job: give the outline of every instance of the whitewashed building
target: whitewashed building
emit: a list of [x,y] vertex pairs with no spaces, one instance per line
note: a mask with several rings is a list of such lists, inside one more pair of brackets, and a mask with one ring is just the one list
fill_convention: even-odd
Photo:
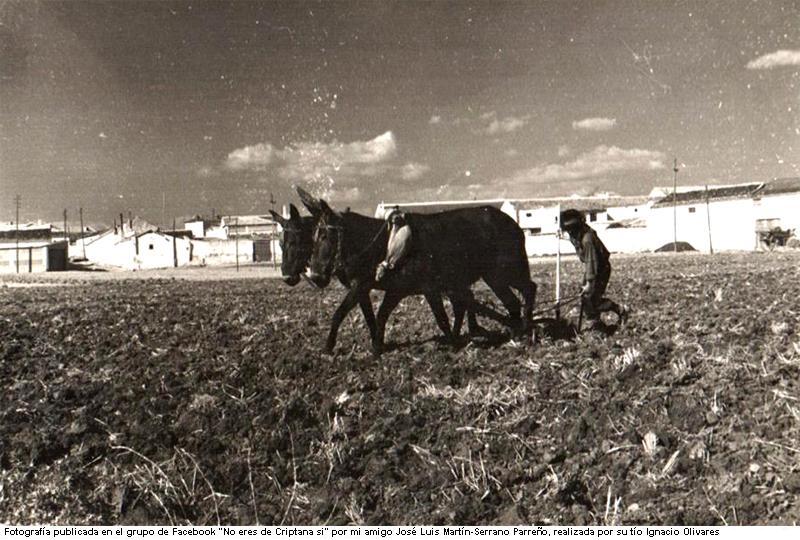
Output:
[[713,251],[753,250],[758,247],[753,199],[754,194],[764,185],[759,183],[715,186],[668,196],[654,203],[648,219],[648,231],[653,251],[661,249],[675,241],[688,243],[695,250],[708,252]]
[[777,228],[794,231],[796,238],[800,233],[800,178],[781,178],[766,183],[753,194],[753,216],[755,220],[755,228],[757,233],[761,234]]
[[760,239],[767,232],[777,228],[794,231],[796,236],[800,235],[800,178],[782,178],[770,181],[726,185],[678,186],[674,197],[672,187],[656,187],[646,196],[624,197],[609,195],[578,197],[528,199],[502,199],[406,203],[381,203],[374,214],[381,218],[395,205],[408,212],[428,213],[463,207],[487,205],[499,208],[514,219],[525,232],[527,254],[533,256],[575,252],[567,239],[557,240],[558,212],[572,207],[585,213],[586,220],[611,252],[630,253],[655,251],[672,244],[676,237],[678,242],[685,242],[698,251],[754,250],[763,247]]
[[184,228],[190,232],[193,238],[197,239],[212,238],[223,239],[227,238],[227,234],[226,230],[221,223],[221,219],[205,219],[197,215],[195,218],[184,222]]

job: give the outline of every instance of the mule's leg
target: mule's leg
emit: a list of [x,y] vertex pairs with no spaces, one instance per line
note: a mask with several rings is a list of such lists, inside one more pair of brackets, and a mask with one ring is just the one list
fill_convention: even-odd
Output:
[[364,294],[369,300],[369,290],[362,287],[353,287],[348,292],[334,313],[331,323],[331,327],[329,332],[324,351],[331,355],[335,346],[339,327],[348,313],[352,310],[355,305],[363,300]]
[[524,279],[521,284],[515,286],[523,297],[524,301],[524,315],[523,313],[526,334],[531,343],[535,343],[536,339],[534,332],[532,317],[533,310],[535,305],[537,286],[534,282],[528,279]]
[[373,354],[378,357],[382,352],[384,342],[385,328],[386,324],[391,313],[403,297],[403,295],[399,293],[391,291],[387,291],[379,308],[377,316],[377,325],[376,334],[372,344]]
[[441,296],[439,293],[426,293],[425,297],[434,315],[437,325],[448,340],[452,340],[452,334],[448,316],[443,304]]
[[470,338],[484,333],[483,328],[478,324],[476,316],[476,310],[484,308],[477,303],[471,290],[467,288],[463,290],[453,291],[451,295],[458,326],[456,331],[456,324],[454,321],[454,334],[457,338],[460,333],[460,327],[463,321],[464,311],[467,315],[468,331]]
[[466,311],[466,307],[463,301],[454,294],[450,294],[449,296],[453,310],[454,315],[453,328],[452,332],[454,340],[456,340],[460,337],[461,327],[463,323],[464,315]]
[[487,280],[488,285],[503,304],[508,312],[510,320],[509,323],[513,331],[518,332],[522,332],[524,326],[520,316],[521,303],[507,284],[493,280]]
[[376,321],[369,293],[368,293],[359,297],[359,304],[366,323],[370,333],[370,338],[372,341],[375,337],[376,329]]

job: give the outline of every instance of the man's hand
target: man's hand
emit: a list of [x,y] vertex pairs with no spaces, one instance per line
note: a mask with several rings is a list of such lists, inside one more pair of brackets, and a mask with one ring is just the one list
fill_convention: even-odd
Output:
[[381,281],[385,275],[388,269],[388,264],[385,260],[378,265],[378,266],[376,270],[375,280],[377,281]]
[[583,285],[580,295],[585,296],[589,296],[593,287],[592,282],[588,281]]

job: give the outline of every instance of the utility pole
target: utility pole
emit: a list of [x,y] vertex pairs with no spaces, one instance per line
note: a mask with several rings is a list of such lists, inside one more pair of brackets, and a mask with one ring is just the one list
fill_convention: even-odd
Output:
[[236,272],[239,273],[239,252],[238,241],[239,237],[238,232],[238,215],[235,220],[235,229],[234,227],[235,235],[235,248],[236,268]]
[[[166,192],[162,191],[162,208],[161,225],[164,229],[166,228],[165,213],[165,193]],[[173,222],[173,224],[173,231],[175,227]]]
[[67,224],[67,210],[66,207],[63,211],[64,229],[64,237],[68,244],[69,242]]
[[[270,249],[273,269],[277,268],[276,267],[276,258],[275,241],[276,229],[274,220],[273,218],[272,227],[272,234],[270,240]],[[274,198],[273,193],[270,193],[270,202],[272,211],[274,212],[274,207],[276,202]]]
[[82,257],[85,261],[86,258],[85,249],[85,242],[84,238],[85,236],[85,232],[83,218],[83,214],[82,207],[80,207],[79,210],[80,223],[81,231]]
[[673,249],[676,254],[678,250],[677,243],[677,172],[678,174],[677,158],[674,158],[673,171],[673,234]]
[[708,186],[705,184],[705,196],[707,219],[707,225],[709,246],[709,250],[710,254],[713,254],[712,234],[710,214],[710,207]]
[[178,267],[178,262],[176,233],[175,228],[176,230],[176,221],[174,216],[173,218],[172,234],[173,254],[173,259],[174,267]]
[[21,196],[17,194],[15,197],[16,218],[15,221],[15,231],[16,253],[16,273],[19,273],[19,213],[21,202]]

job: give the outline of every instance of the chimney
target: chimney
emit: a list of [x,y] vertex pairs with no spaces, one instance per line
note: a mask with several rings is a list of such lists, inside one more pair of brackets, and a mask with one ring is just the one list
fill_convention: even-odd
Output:
[[121,211],[119,215],[120,221],[120,235],[124,235],[124,217],[122,212]]
[[117,233],[118,235],[117,226],[116,218],[113,219],[114,232],[115,236]]
[[282,211],[281,213],[284,218],[289,218],[290,216],[290,214],[289,209],[287,205],[283,205],[282,207]]
[[129,225],[129,227],[132,231],[133,227],[132,222],[132,218],[131,211],[128,211]]

